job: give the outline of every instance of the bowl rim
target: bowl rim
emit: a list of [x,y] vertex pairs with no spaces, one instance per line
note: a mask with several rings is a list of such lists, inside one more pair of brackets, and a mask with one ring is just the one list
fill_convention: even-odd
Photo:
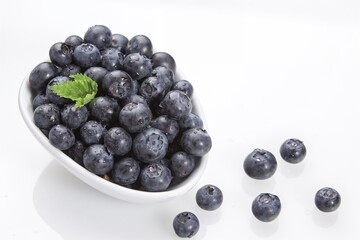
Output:
[[[93,188],[110,196],[127,202],[138,203],[153,203],[168,200],[185,193],[191,190],[197,183],[199,181],[205,170],[209,156],[209,153],[202,157],[193,172],[185,179],[174,187],[164,191],[158,192],[150,192],[128,188],[106,180],[92,173],[82,166],[77,163],[60,150],[51,145],[48,139],[34,123],[33,121],[32,92],[29,81],[30,72],[28,73],[22,82],[18,94],[18,104],[21,115],[26,125],[32,134],[53,157],[65,168],[73,175]],[[207,129],[207,125],[203,110],[195,93],[194,92],[192,98],[193,111],[196,114],[203,120],[204,128]],[[175,79],[186,79],[183,74],[180,74],[178,69],[175,76]]]

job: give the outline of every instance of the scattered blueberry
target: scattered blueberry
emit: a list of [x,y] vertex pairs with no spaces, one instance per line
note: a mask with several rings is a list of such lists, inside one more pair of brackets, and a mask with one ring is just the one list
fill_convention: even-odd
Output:
[[75,137],[73,133],[70,129],[63,125],[58,124],[52,127],[49,132],[49,140],[52,145],[57,148],[61,150],[66,150],[70,148],[74,145],[75,141]]
[[171,182],[172,178],[171,172],[169,168],[159,163],[151,163],[147,165],[141,170],[140,177],[140,181],[142,188],[146,190],[147,191],[153,192],[157,192],[166,190],[169,186]]
[[104,175],[110,171],[113,167],[113,162],[114,162],[112,154],[108,152],[104,146],[100,144],[95,144],[90,146],[84,151],[83,158],[83,162],[86,169],[95,174],[100,176]]
[[207,184],[199,189],[196,194],[196,201],[199,207],[205,210],[212,211],[217,209],[222,205],[223,199],[223,194],[221,190],[217,187],[213,185],[209,184]]
[[261,180],[269,178],[274,174],[277,168],[277,162],[275,156],[270,152],[266,150],[260,149],[256,149],[248,155],[245,160],[243,164],[244,169],[247,175],[252,178]]
[[192,128],[183,132],[180,142],[181,145],[184,150],[188,153],[195,156],[201,157],[208,153],[210,150],[212,146],[212,141],[207,131],[201,128]]
[[280,213],[281,209],[281,203],[279,197],[273,194],[267,193],[261,193],[261,194],[257,196],[254,200],[252,204],[252,212],[255,217],[259,220],[263,222],[270,222],[277,218]]
[[318,209],[323,212],[333,212],[333,211],[337,210],[340,205],[341,201],[341,197],[339,193],[334,189],[329,187],[325,187],[317,191],[317,192],[315,196],[315,204]]
[[178,236],[182,238],[190,238],[196,235],[200,227],[200,225],[199,221],[197,217],[194,213],[190,212],[181,212],[174,218],[173,223],[173,227],[176,234]]
[[132,184],[136,182],[140,174],[140,167],[138,161],[133,158],[129,157],[125,157],[115,162],[115,163],[111,172],[111,178],[116,184],[127,186]]
[[286,140],[281,146],[280,149],[280,154],[282,158],[286,161],[290,163],[298,163],[302,161],[305,158],[306,154],[306,150],[305,146],[302,141],[301,141],[297,139],[294,138]]

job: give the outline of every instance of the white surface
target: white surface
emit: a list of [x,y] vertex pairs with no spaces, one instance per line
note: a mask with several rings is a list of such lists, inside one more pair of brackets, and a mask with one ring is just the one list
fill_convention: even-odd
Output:
[[[0,41],[1,103],[0,218],[0,239],[177,239],[172,229],[172,219],[179,211],[190,210],[197,214],[201,222],[201,228],[195,239],[233,239],[235,235],[242,239],[359,239],[360,195],[358,189],[360,161],[357,151],[359,146],[360,96],[358,92],[360,75],[360,2],[355,0],[243,1],[228,0],[218,1],[139,1],[67,1],[56,2],[35,0],[31,1],[0,1]],[[103,24],[129,37],[140,33],[149,36],[156,45],[173,55],[182,70],[193,84],[204,109],[213,143],[207,170],[195,189],[180,198],[154,205],[134,205],[114,199],[92,189],[67,172],[33,137],[21,118],[17,105],[17,94],[22,80],[28,72],[40,62],[52,44],[72,34],[83,34],[90,25]],[[278,159],[278,170],[271,180],[259,182],[246,177],[241,165],[245,156],[256,147],[272,151]],[[281,198],[283,208],[278,220],[268,224],[257,222],[251,214],[250,205],[257,194],[264,191],[275,193]],[[225,197],[223,206],[215,212],[206,212],[197,207],[194,198],[196,189],[207,183],[213,183],[222,189]],[[307,158],[300,165],[290,165],[281,160],[278,151],[282,142],[289,137],[297,137],[304,141],[308,150]],[[322,214],[315,209],[313,201],[315,192],[323,186],[332,186],[342,195],[342,204],[336,213]]]

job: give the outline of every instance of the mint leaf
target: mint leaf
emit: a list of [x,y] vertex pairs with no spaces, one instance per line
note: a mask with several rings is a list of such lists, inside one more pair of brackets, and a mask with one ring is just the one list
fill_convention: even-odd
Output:
[[75,107],[77,108],[81,107],[85,105],[94,99],[98,89],[97,83],[87,76],[79,73],[79,74],[69,76],[75,80],[66,82],[56,85],[50,86],[49,89],[59,96],[65,98],[71,99],[71,100],[75,101]]

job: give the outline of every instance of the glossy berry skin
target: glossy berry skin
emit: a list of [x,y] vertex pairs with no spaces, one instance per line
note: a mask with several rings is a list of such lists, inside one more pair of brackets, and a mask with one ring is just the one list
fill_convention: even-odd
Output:
[[94,99],[90,102],[89,107],[90,115],[96,119],[96,120],[101,122],[104,123],[108,123],[112,121],[117,119],[117,116],[120,108],[116,100],[107,96],[99,96]]
[[155,68],[159,66],[161,66],[165,67],[169,69],[173,72],[175,73],[176,71],[176,63],[173,57],[169,54],[165,52],[155,52],[151,57],[153,68]]
[[102,85],[102,82],[105,76],[108,72],[105,68],[97,66],[93,67],[91,67],[85,70],[84,75],[88,76],[89,77],[97,83],[99,87],[97,88],[100,89],[101,89]]
[[133,81],[129,74],[123,71],[119,70],[115,70],[115,71],[108,72],[104,77],[102,84],[102,87],[104,91],[109,96],[119,100],[124,99],[130,96],[134,93],[134,86]]
[[119,121],[120,125],[124,127],[128,132],[133,133],[137,133],[143,131],[150,123],[152,119],[152,113],[148,105],[140,103],[133,103],[131,102],[127,104],[120,110],[119,117]]
[[69,46],[73,49],[77,46],[83,43],[83,39],[80,36],[76,35],[72,35],[68,37],[67,37],[64,42],[65,44]]
[[129,53],[124,59],[122,64],[124,69],[132,78],[132,79],[137,80],[150,76],[152,69],[151,60],[142,55],[138,53]]
[[315,204],[318,209],[323,212],[333,212],[333,211],[337,210],[340,205],[341,201],[341,197],[339,193],[334,189],[329,187],[325,187],[317,191],[317,192],[315,196]]
[[192,128],[183,132],[180,142],[182,148],[188,153],[195,156],[201,157],[208,153],[210,150],[212,146],[212,141],[210,136],[207,132],[207,131],[201,128]]
[[134,137],[133,142],[133,152],[136,158],[141,161],[147,163],[158,161],[165,157],[168,149],[168,141],[166,137],[160,130],[153,128],[148,128]]
[[70,148],[74,145],[75,141],[75,137],[73,133],[70,129],[63,125],[58,124],[54,126],[50,129],[48,137],[51,144],[55,147],[61,150],[66,150]]
[[141,35],[137,35],[130,39],[126,48],[126,54],[136,53],[140,53],[140,54],[145,56],[148,58],[150,58],[153,52],[153,47],[151,41],[147,36]]
[[123,100],[123,105],[125,105],[129,103],[133,103],[137,104],[139,103],[143,104],[148,105],[147,101],[146,100],[143,96],[135,94],[132,95],[124,99]]
[[298,163],[300,162],[305,158],[306,154],[306,148],[302,141],[301,141],[297,139],[293,138],[287,140],[281,145],[280,150],[280,154],[283,159],[287,162],[292,163]]
[[53,78],[48,84],[46,88],[46,96],[49,101],[59,106],[62,106],[71,102],[71,100],[66,98],[61,97],[54,93],[49,87],[52,86],[64,83],[70,81],[71,81],[69,77],[63,76],[58,76],[54,78]]
[[252,212],[255,217],[259,220],[263,222],[270,222],[277,218],[280,213],[281,209],[281,203],[279,197],[273,194],[267,193],[262,193],[256,197],[252,203]]
[[252,178],[260,180],[267,179],[271,177],[275,172],[277,168],[277,162],[275,156],[270,152],[266,150],[260,149],[256,149],[248,155],[245,160],[243,164],[244,169],[247,175]]
[[143,168],[140,173],[140,183],[143,189],[147,191],[154,192],[165,191],[169,186],[171,182],[172,178],[171,172],[169,168],[159,163],[150,163]]
[[50,60],[56,65],[60,67],[63,67],[71,63],[72,61],[72,51],[71,47],[64,43],[59,42],[52,45],[49,51]]
[[84,151],[83,158],[84,167],[94,174],[102,176],[109,172],[112,168],[114,163],[113,156],[112,154],[108,152],[104,146],[100,144],[95,144],[90,146]]
[[181,117],[178,122],[179,126],[181,129],[198,128],[203,128],[203,122],[201,118],[197,115],[193,113],[190,113],[186,115]]
[[84,151],[85,151],[87,147],[82,141],[78,140],[76,140],[73,146],[67,151],[67,155],[76,162],[81,165],[83,165],[83,157]]
[[109,71],[118,70],[120,69],[122,61],[123,61],[123,56],[119,49],[113,48],[107,48],[101,51],[102,60],[101,63],[102,68],[103,67]]
[[105,129],[100,123],[96,121],[90,120],[91,121],[87,121],[85,124],[84,123],[80,129],[80,137],[83,142],[88,145],[97,144],[102,142],[104,134],[105,134]]
[[202,187],[197,191],[196,196],[196,201],[199,207],[203,209],[208,211],[212,211],[217,209],[222,205],[223,199],[223,194],[221,190],[217,187],[213,185],[209,184]]
[[184,93],[180,91],[175,90],[173,91],[168,92],[159,105],[160,108],[162,109],[163,113],[176,120],[180,119],[183,116],[187,115],[191,112],[192,108],[192,104],[190,98]]
[[175,232],[178,237],[185,238],[190,238],[196,235],[200,227],[199,219],[197,217],[194,213],[190,212],[183,212],[181,213],[180,213],[174,218],[173,223],[173,227]]
[[193,94],[193,87],[191,83],[189,81],[185,80],[180,80],[178,81],[173,85],[172,90],[178,90],[183,92],[191,98]]
[[159,66],[155,68],[154,67],[151,73],[151,76],[158,78],[160,81],[165,83],[166,84],[165,91],[168,92],[172,87],[175,81],[175,76],[173,71],[168,68],[161,66]]
[[41,93],[40,93],[38,94],[34,97],[34,98],[32,102],[33,110],[34,110],[39,106],[45,104],[50,103],[45,94]]
[[87,68],[92,67],[98,65],[101,61],[101,55],[99,50],[95,45],[88,43],[84,43],[79,45],[74,48],[73,57],[73,62],[83,68]]
[[111,153],[118,156],[123,156],[127,154],[131,150],[132,146],[132,139],[129,133],[125,131],[126,130],[120,127],[113,127],[106,132],[104,138],[104,144]]
[[172,119],[165,115],[162,115],[156,118],[151,121],[150,126],[151,126],[160,130],[165,134],[167,138],[169,143],[172,143],[178,134],[180,130],[179,126],[176,120]]
[[140,167],[138,161],[133,158],[129,157],[126,157],[116,161],[111,172],[111,179],[116,183],[120,185],[124,185],[125,186],[130,185],[136,182],[140,174]]
[[87,108],[85,106],[78,108],[76,108],[74,104],[68,104],[70,105],[65,105],[61,111],[61,117],[62,123],[71,129],[76,129],[83,125],[87,120],[89,116],[89,112]]
[[34,113],[34,122],[37,127],[41,129],[49,130],[55,125],[59,124],[60,122],[60,109],[56,105],[49,103],[38,106],[35,110]]
[[128,40],[124,35],[118,34],[113,34],[112,36],[112,40],[111,47],[115,48],[119,50],[123,53],[125,53],[126,48],[128,44]]
[[74,75],[80,73],[81,73],[81,67],[75,64],[70,64],[62,68],[61,73],[60,71],[60,76],[64,76],[68,77],[72,75]]
[[154,101],[158,101],[162,99],[165,95],[167,93],[166,86],[165,82],[155,77],[147,77],[141,84],[139,90],[139,94],[145,98],[149,103]]
[[111,47],[112,39],[112,35],[111,30],[107,27],[103,25],[97,25],[90,27],[87,31],[84,36],[84,42],[93,44],[94,45],[100,50]]
[[195,167],[195,158],[192,156],[186,153],[181,151],[181,152],[174,153],[170,159],[170,168],[172,172],[175,177],[182,178],[186,177],[191,174]]
[[39,64],[31,71],[31,72],[29,76],[29,82],[31,87],[36,93],[43,92],[45,91],[46,87],[50,80],[57,76],[59,72],[58,71],[57,67],[53,64],[49,62],[43,62]]

